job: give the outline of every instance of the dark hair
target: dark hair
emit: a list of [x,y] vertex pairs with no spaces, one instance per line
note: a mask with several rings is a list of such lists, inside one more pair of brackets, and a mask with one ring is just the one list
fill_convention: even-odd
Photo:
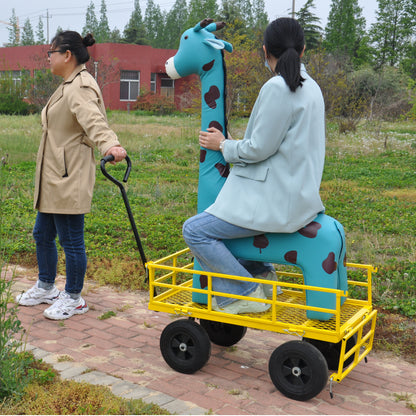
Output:
[[304,33],[302,28],[296,20],[291,18],[278,18],[270,23],[267,27],[264,33],[264,44],[268,53],[269,53],[278,59],[274,72],[282,76],[293,93],[305,80],[300,73],[300,56],[305,46]]
[[88,53],[87,47],[91,46],[96,42],[92,34],[87,34],[83,39],[78,32],[72,31],[62,31],[57,33],[55,37],[52,39],[51,44],[54,48],[58,48],[61,52],[65,52],[66,50],[70,50],[75,56],[78,64],[82,64],[87,62],[90,58],[89,51]]

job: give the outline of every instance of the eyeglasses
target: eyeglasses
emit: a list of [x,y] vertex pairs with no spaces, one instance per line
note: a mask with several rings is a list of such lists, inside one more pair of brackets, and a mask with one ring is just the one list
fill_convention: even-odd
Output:
[[50,59],[51,55],[52,54],[56,52],[62,52],[59,50],[51,50],[47,51],[47,54]]

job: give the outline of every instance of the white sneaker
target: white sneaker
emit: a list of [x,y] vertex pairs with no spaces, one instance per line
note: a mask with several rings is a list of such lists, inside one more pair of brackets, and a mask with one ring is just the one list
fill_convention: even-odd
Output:
[[[260,279],[264,279],[273,281],[277,281],[277,276],[275,272],[275,271],[270,270],[272,271],[267,272],[254,276],[256,278]],[[273,285],[266,284],[262,284],[264,292],[267,298],[272,298],[273,294]],[[282,288],[281,290],[280,286],[276,286],[276,295],[279,295],[283,293]]]
[[[233,314],[248,313],[258,313],[267,311],[271,306],[270,304],[257,302],[246,300],[241,299],[223,307],[223,308],[219,307],[216,301],[215,297],[213,297],[212,302],[212,309],[216,311]],[[258,285],[257,289],[253,292],[246,296],[262,299],[266,299],[265,295],[263,291],[262,285]]]
[[28,306],[32,306],[37,305],[42,303],[53,304],[59,297],[60,292],[56,286],[54,285],[52,289],[48,290],[43,289],[38,287],[38,280],[35,285],[31,288],[27,290],[27,291],[16,296],[16,301],[19,305]]
[[86,313],[89,309],[84,299],[81,297],[75,301],[67,292],[63,291],[60,294],[59,299],[51,306],[45,310],[43,314],[47,318],[55,320],[60,320],[67,319],[76,314],[81,314]]

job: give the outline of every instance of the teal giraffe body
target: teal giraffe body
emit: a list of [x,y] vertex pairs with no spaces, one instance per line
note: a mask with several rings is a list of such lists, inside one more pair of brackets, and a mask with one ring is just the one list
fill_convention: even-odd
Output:
[[[225,244],[236,257],[250,260],[298,266],[302,271],[305,285],[347,291],[346,250],[344,230],[340,222],[321,212],[310,224],[294,233],[269,233],[244,239],[226,240]],[[177,54],[166,62],[167,75],[175,79],[196,73],[201,79],[201,131],[213,126],[217,128],[227,137],[227,129],[225,112],[226,84],[226,77],[223,51],[232,52],[232,45],[215,37],[212,32],[223,27],[224,23],[213,23],[211,19],[205,19],[192,28],[185,31],[182,36]],[[200,148],[200,155],[198,198],[198,212],[202,212],[214,202],[229,173],[229,166],[225,161],[221,152]],[[310,290],[306,290],[306,302],[308,306],[336,309],[336,294]],[[307,311],[307,317],[311,319],[328,320],[333,314],[319,311]],[[194,275],[193,286],[199,288],[206,288],[206,276],[202,275]],[[203,294],[193,293],[193,302],[206,303],[208,298]],[[197,263],[194,269],[202,270]]]

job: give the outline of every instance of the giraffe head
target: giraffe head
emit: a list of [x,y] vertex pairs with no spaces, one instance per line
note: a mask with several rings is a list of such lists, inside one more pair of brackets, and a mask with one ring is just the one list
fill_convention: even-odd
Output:
[[165,65],[167,74],[173,79],[177,79],[192,74],[197,74],[201,77],[207,69],[207,65],[212,65],[216,58],[220,58],[223,49],[231,53],[233,45],[223,40],[217,39],[212,32],[220,29],[226,26],[224,22],[213,23],[213,19],[204,19],[194,27],[187,30],[182,34],[178,51],[175,56],[169,58]]

